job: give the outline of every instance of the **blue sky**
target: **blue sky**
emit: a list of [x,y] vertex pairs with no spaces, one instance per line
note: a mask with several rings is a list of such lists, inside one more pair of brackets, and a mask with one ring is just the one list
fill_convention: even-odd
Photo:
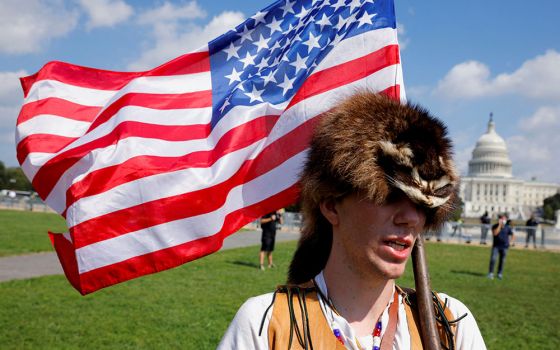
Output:
[[[535,177],[541,181],[560,183],[560,29],[557,16],[560,11],[560,3],[552,0],[534,1],[411,1],[395,0],[405,84],[409,100],[424,105],[447,124],[455,144],[456,160],[462,173],[466,172],[467,164],[476,140],[485,131],[489,113],[493,111],[498,133],[507,141],[515,176],[524,179]],[[18,77],[34,73],[48,61],[59,60],[92,67],[114,70],[140,70],[152,68],[183,53],[197,48],[267,5],[268,1],[244,0],[168,1],[96,0],[27,0],[24,7],[20,0],[0,0],[0,160],[11,167],[16,165],[14,138],[15,123],[22,100]]]

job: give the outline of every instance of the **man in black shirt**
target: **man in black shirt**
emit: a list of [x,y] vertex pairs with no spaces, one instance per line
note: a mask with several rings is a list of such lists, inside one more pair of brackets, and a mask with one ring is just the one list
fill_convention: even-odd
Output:
[[535,218],[533,214],[532,214],[528,221],[527,219],[526,226],[527,226],[526,231],[527,229],[526,243],[525,248],[528,248],[529,242],[532,237],[533,243],[533,245],[535,249],[537,248],[536,243],[536,232],[538,224],[538,222]]
[[268,261],[268,267],[271,268],[275,266],[273,262],[273,258],[272,253],[274,249],[276,232],[276,224],[279,217],[277,212],[273,212],[265,215],[261,218],[260,223],[262,229],[261,244],[261,248],[259,256],[260,268],[262,270],[264,270],[264,258],[266,254]]

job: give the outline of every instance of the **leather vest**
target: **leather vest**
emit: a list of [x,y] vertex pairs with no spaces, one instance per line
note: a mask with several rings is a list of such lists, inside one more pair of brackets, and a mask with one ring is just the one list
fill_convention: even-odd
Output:
[[[273,310],[268,329],[268,337],[269,349],[288,350],[321,349],[345,350],[345,346],[335,337],[321,308],[316,288],[312,281],[301,285],[290,285],[278,286],[273,303]],[[402,296],[407,317],[407,322],[412,350],[423,349],[419,329],[419,323],[418,312],[414,306],[415,300],[415,291],[411,289],[396,288]],[[443,345],[447,348],[454,348],[454,335],[456,331],[456,323],[450,322],[454,317],[450,310],[446,308],[440,298],[436,295],[441,308],[436,307],[436,318],[444,316],[445,322],[437,322],[439,334]],[[449,330],[444,329],[446,323]]]

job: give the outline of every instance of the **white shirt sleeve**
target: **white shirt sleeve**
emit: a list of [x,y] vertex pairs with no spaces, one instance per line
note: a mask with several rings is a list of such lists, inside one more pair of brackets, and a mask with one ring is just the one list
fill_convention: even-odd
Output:
[[456,349],[461,350],[486,350],[485,344],[475,319],[472,313],[461,301],[442,293],[438,293],[440,297],[443,301],[447,300],[448,307],[454,315],[455,319],[460,317],[465,314],[467,314],[467,316],[458,322],[456,336]]
[[268,350],[268,328],[272,313],[272,307],[268,311],[265,318],[261,335],[259,337],[259,330],[265,311],[272,302],[273,292],[259,296],[250,298],[241,306],[228,328],[217,348],[219,350],[242,349]]

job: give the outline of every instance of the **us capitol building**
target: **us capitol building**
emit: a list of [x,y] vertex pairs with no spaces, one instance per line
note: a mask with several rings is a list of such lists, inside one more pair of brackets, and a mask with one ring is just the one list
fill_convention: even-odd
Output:
[[517,179],[512,176],[512,163],[509,158],[506,143],[496,132],[491,113],[487,131],[478,140],[472,153],[472,157],[468,165],[468,175],[461,178],[460,196],[464,203],[463,213],[464,217],[479,217],[486,211],[493,217],[500,213],[507,213],[512,219],[526,219],[530,214],[543,205],[544,199],[560,192],[560,184],[546,183]]

